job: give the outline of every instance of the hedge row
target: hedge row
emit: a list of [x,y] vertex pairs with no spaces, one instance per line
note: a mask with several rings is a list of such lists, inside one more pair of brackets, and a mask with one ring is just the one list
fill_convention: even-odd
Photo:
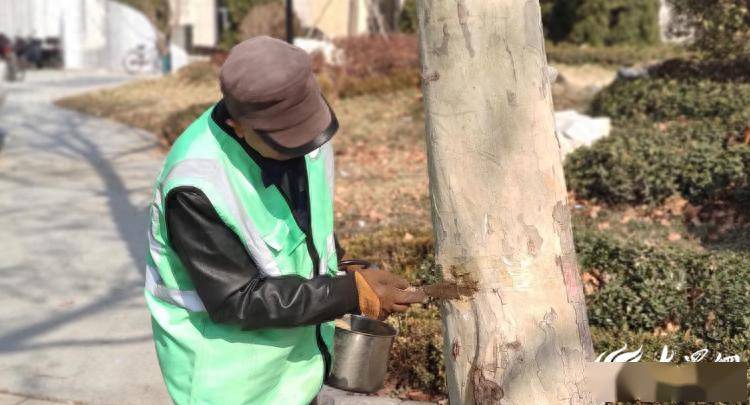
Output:
[[750,83],[733,83],[699,79],[680,80],[656,78],[642,78],[633,80],[618,80],[600,92],[592,101],[591,112],[595,115],[604,115],[620,119],[642,116],[657,120],[668,120],[684,117],[694,118],[707,117],[728,117],[736,114],[750,112]]
[[683,80],[691,80],[696,78],[700,78],[722,82],[737,82],[750,83],[750,54],[729,60],[703,60],[680,58],[675,58],[669,59],[649,69],[649,74],[653,77]]
[[[590,147],[580,149],[568,156],[565,166],[569,186],[578,196],[616,204],[658,203],[674,194],[680,194],[691,202],[699,204],[722,201],[743,205],[750,201],[750,146],[744,131],[750,131],[750,83],[738,83],[692,78],[671,79],[670,76],[679,76],[676,60],[653,68],[655,77],[616,81],[597,95],[592,102],[591,114],[614,117],[615,128],[609,137],[599,141]],[[739,74],[740,70],[731,63],[723,65],[727,71]],[[702,65],[690,64],[699,72]]]
[[743,118],[728,118],[729,124],[716,120],[675,122],[663,127],[647,123],[636,123],[615,128],[608,138],[600,140],[590,147],[578,149],[568,156],[565,163],[566,178],[569,186],[579,197],[615,204],[659,203],[670,196],[678,194],[695,204],[700,204],[718,201],[726,201],[741,205],[750,202],[750,145],[745,144],[739,135],[744,125]]
[[622,45],[602,47],[583,46],[572,44],[547,42],[546,49],[548,61],[552,64],[558,63],[575,65],[586,64],[597,64],[609,66],[628,66],[643,63],[647,63],[666,58],[674,58],[685,55],[686,51],[681,47],[664,45],[654,46],[642,46]]
[[750,304],[750,255],[730,252],[712,253],[666,247],[647,247],[634,242],[626,244],[602,235],[589,232],[577,232],[576,245],[580,266],[584,270],[597,269],[598,274],[606,274],[604,287],[596,293],[589,295],[587,301],[590,324],[613,330],[633,330],[641,332],[649,332],[671,323],[679,326],[681,330],[711,342],[747,342],[750,338],[750,314],[746,309]]

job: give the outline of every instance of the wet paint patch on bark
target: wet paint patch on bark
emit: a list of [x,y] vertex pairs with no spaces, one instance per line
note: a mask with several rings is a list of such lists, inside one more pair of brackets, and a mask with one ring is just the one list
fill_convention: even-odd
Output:
[[475,404],[480,405],[498,404],[504,396],[504,392],[501,386],[494,381],[485,378],[484,374],[481,367],[473,366],[470,371],[469,376],[471,379],[473,396]]
[[[474,296],[479,290],[478,282],[471,276],[469,272],[462,269],[455,265],[451,265],[449,272],[449,279],[432,284],[426,285],[419,287],[428,297],[440,300],[457,300]],[[443,274],[442,267],[438,265],[437,267],[441,274]]]

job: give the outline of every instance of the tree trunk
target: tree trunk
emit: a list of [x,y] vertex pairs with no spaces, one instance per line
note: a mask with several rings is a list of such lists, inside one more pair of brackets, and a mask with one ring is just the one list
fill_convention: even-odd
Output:
[[445,300],[441,308],[445,340],[444,350],[451,403],[456,404],[569,404],[592,403],[584,386],[583,363],[593,355],[582,288],[576,262],[559,145],[554,132],[553,111],[538,0],[420,0],[418,10],[432,210],[437,263],[445,280],[444,291],[455,299]]

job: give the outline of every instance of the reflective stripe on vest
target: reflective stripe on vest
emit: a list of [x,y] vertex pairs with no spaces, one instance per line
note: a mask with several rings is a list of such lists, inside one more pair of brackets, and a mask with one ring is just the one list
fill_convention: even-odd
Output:
[[[280,276],[281,274],[277,264],[249,214],[242,208],[238,198],[228,181],[228,177],[223,168],[218,162],[210,159],[188,159],[176,163],[165,177],[157,189],[157,198],[158,204],[162,204],[162,194],[161,185],[180,177],[203,179],[213,185],[214,189],[221,197],[234,217],[240,219],[241,231],[247,242],[246,247],[263,276]],[[147,264],[145,288],[155,297],[192,312],[205,312],[205,307],[196,291],[173,289],[165,286],[157,270]],[[308,155],[313,159],[321,157],[325,160],[326,178],[333,202],[334,168],[332,147],[328,142]],[[328,260],[336,254],[334,234],[330,234],[326,239],[326,251],[319,263],[318,274],[323,275],[328,272]],[[153,220],[148,233],[149,249],[155,261],[164,256],[164,247],[157,242],[153,235],[155,225]]]
[[146,275],[145,288],[155,297],[174,305],[185,309],[192,312],[201,312],[206,311],[205,307],[196,291],[192,290],[185,291],[166,287],[163,282],[157,270],[148,264],[146,267]]
[[226,204],[228,209],[234,217],[239,219],[240,231],[245,235],[246,247],[262,274],[266,276],[280,276],[281,273],[271,253],[257,229],[254,222],[246,210],[242,209],[238,198],[235,194],[233,187],[229,184],[227,175],[222,165],[212,159],[188,159],[176,163],[161,183],[167,183],[172,179],[180,177],[202,179],[210,183]]

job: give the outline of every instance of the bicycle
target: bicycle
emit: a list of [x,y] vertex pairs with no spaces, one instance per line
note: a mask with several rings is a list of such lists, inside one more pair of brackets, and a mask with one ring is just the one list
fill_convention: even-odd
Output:
[[162,68],[161,56],[155,47],[148,47],[144,44],[140,44],[126,53],[123,59],[123,67],[128,74],[136,74],[160,72]]

